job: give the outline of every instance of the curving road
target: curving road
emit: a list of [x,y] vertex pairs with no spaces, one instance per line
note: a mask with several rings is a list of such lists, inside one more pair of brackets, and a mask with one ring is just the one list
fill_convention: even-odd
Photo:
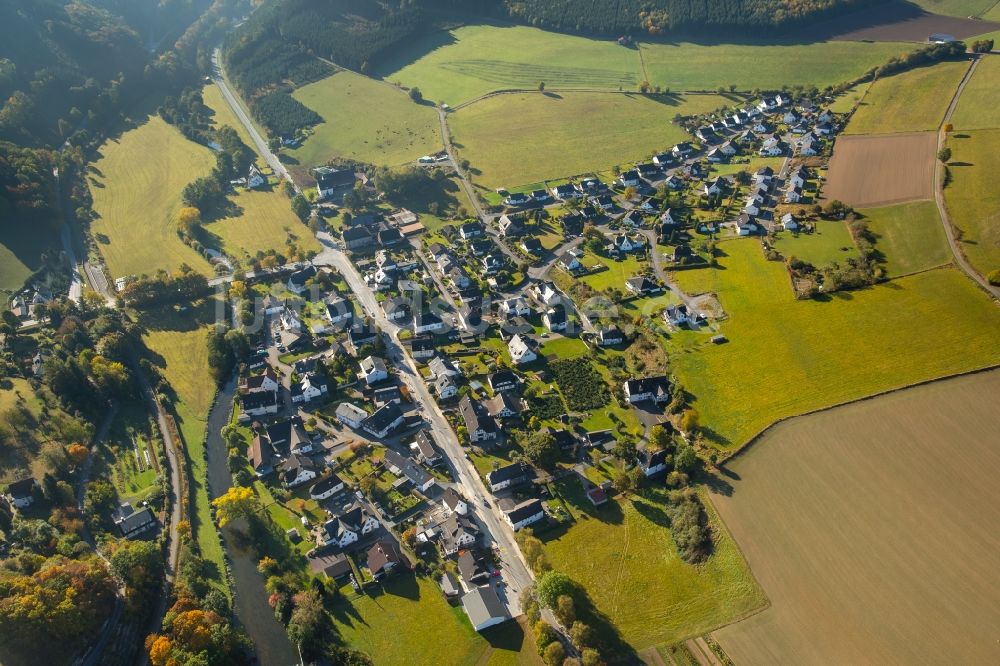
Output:
[[[955,235],[954,228],[944,198],[944,171],[945,165],[939,160],[935,159],[934,182],[935,200],[948,242],[956,264],[967,275],[996,299],[1000,299],[1000,287],[992,285],[967,260]],[[961,95],[983,56],[974,54],[972,62],[959,85],[953,97],[938,131],[938,152],[945,147],[947,135],[945,128],[949,123],[956,108]]]

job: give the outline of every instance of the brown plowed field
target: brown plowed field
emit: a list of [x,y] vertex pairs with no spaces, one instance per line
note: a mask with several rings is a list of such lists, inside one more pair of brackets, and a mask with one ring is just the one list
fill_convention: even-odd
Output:
[[1000,448],[996,434],[1000,429],[1000,370],[917,387],[777,425],[746,453],[727,464],[725,482],[713,488],[712,500],[772,603],[770,608],[713,634],[736,664],[1000,664]]
[[841,136],[837,138],[823,191],[823,199],[839,200],[855,207],[872,207],[933,198],[933,178],[937,136],[932,132],[881,135]]
[[819,24],[810,33],[828,39],[859,41],[894,41],[925,42],[932,33],[943,33],[962,39],[1000,29],[1000,23],[939,15],[925,12],[915,5],[905,2],[892,2],[853,12]]

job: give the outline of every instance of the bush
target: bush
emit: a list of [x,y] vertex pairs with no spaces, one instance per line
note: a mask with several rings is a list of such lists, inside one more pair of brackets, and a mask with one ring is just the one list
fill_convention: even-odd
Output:
[[1000,269],[996,269],[988,274],[987,277],[989,284],[996,286],[1000,286]]

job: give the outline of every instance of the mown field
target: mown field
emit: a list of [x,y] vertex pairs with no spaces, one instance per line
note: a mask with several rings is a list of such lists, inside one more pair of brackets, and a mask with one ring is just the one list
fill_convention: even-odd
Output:
[[32,273],[42,266],[41,255],[46,249],[61,247],[58,225],[58,221],[53,221],[51,225],[21,224],[16,220],[5,220],[3,232],[0,236],[0,290],[10,292],[18,290]]
[[193,496],[194,532],[203,556],[216,564],[224,572],[222,546],[211,517],[208,493],[206,485],[207,472],[204,454],[204,438],[207,426],[207,418],[215,393],[215,385],[209,375],[206,337],[208,328],[215,320],[216,300],[208,299],[185,310],[169,307],[144,312],[138,321],[145,329],[143,337],[145,343],[154,356],[153,361],[159,368],[175,393],[174,408],[178,427],[182,435],[190,472],[190,480]]
[[932,66],[922,67],[877,80],[870,88],[866,97],[848,123],[845,134],[872,134],[932,130],[939,127],[958,85],[970,64],[965,61],[938,63]]
[[[562,496],[578,521],[554,538],[539,534],[553,568],[564,572],[587,589],[597,609],[617,627],[623,639],[637,651],[703,633],[735,619],[761,606],[766,600],[734,542],[712,512],[710,518],[713,528],[714,552],[706,561],[696,566],[684,562],[678,555],[669,530],[669,521],[656,492],[615,501],[594,508],[581,492],[563,492]],[[561,486],[580,488],[574,479]]]
[[859,210],[869,227],[877,236],[876,248],[886,257],[885,268],[892,278],[943,265],[952,260],[935,202],[927,201],[885,207]]
[[307,226],[301,223],[291,210],[289,199],[278,187],[269,190],[241,191],[230,199],[240,209],[236,214],[204,224],[203,228],[210,246],[219,248],[237,259],[246,259],[260,251],[271,249],[281,251],[289,240],[304,249],[320,251],[320,244]]
[[713,346],[704,335],[689,333],[672,337],[674,370],[694,398],[709,437],[721,448],[735,448],[778,419],[905,385],[1000,362],[1000,348],[996,344],[1000,312],[964,275],[951,268],[922,273],[869,289],[832,295],[828,300],[794,301],[784,265],[765,261],[756,241],[733,240],[720,243],[724,256],[720,258],[721,268],[678,272],[675,279],[687,293],[715,292],[729,317],[720,327],[730,342]]
[[803,233],[781,232],[773,246],[786,257],[795,257],[813,264],[818,267],[823,267],[836,262],[841,264],[848,257],[857,256],[857,249],[845,223],[841,221],[821,221],[816,222],[816,230],[811,233]]
[[1000,80],[1000,59],[993,57],[983,57],[963,91],[950,122],[956,130],[1000,128],[1000,89],[997,84]]
[[474,169],[474,181],[489,189],[597,171],[641,159],[691,137],[671,119],[677,114],[701,113],[734,103],[719,95],[694,95],[657,97],[612,93],[543,93],[534,92],[494,96],[464,108],[450,116],[449,125],[461,157],[469,159]]
[[339,157],[380,165],[394,166],[415,161],[422,156],[442,149],[438,117],[432,105],[415,103],[403,92],[388,85],[351,72],[342,71],[296,90],[293,96],[322,117],[326,121],[313,128],[313,134],[298,148],[286,151],[306,169]]
[[989,20],[990,16],[988,11],[996,5],[995,0],[909,0],[928,12],[950,16],[964,17],[973,16],[979,16]]
[[181,242],[176,233],[175,216],[181,205],[181,193],[186,184],[198,177],[209,173],[214,163],[211,150],[188,140],[157,116],[151,116],[143,124],[104,144],[100,150],[100,159],[92,165],[89,180],[97,218],[91,224],[91,230],[112,280],[120,276],[153,274],[160,269],[172,271],[184,263],[207,275],[214,275],[210,265],[202,256]]
[[652,84],[668,87],[673,90],[715,90],[720,86],[736,85],[738,90],[775,89],[795,85],[824,87],[852,80],[891,58],[913,50],[916,46],[898,43],[829,41],[809,43],[754,43],[708,44],[685,42],[673,43],[642,43],[640,47],[648,79]]
[[1000,452],[995,445],[1000,421],[1000,373],[995,371],[915,388],[781,424],[731,464],[713,500],[773,605],[761,613],[713,634],[736,663],[856,664],[865,663],[994,663],[997,655],[996,628],[1000,622],[995,574],[1000,566],[1000,484]]
[[426,578],[418,578],[409,572],[387,577],[383,585],[371,585],[366,596],[357,597],[348,585],[343,590],[349,601],[336,603],[332,611],[336,627],[348,644],[367,653],[377,664],[436,664],[462,666],[473,666],[477,664],[510,664],[537,665],[542,663],[535,653],[533,640],[525,635],[517,623],[509,622],[490,629],[483,636],[475,632],[461,607],[448,605],[436,583]]
[[256,148],[254,143],[246,129],[236,116],[222,94],[219,87],[214,84],[207,84],[202,90],[203,102],[213,111],[212,124],[217,127],[228,126],[234,128],[244,144],[256,152]]
[[536,89],[540,81],[550,88],[587,88],[607,90],[636,89],[642,79],[640,59],[636,50],[619,46],[613,41],[548,32],[536,28],[500,24],[466,26],[446,32],[436,33],[415,41],[409,49],[402,49],[377,72],[387,80],[409,87],[418,86],[425,97],[438,103],[444,102],[454,106],[494,90],[517,88]]
[[961,248],[976,269],[985,274],[1000,268],[1000,190],[997,186],[996,175],[1000,166],[1000,129],[992,130],[979,130],[949,135],[948,145],[953,151],[950,169],[952,181],[944,190],[945,198],[952,221],[961,231]]

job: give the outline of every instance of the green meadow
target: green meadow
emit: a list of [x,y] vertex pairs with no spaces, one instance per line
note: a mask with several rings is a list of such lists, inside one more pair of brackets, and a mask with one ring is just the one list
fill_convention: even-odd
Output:
[[864,217],[869,229],[877,235],[876,248],[886,257],[885,268],[892,278],[947,264],[952,260],[946,237],[935,202],[923,201],[857,211]]

